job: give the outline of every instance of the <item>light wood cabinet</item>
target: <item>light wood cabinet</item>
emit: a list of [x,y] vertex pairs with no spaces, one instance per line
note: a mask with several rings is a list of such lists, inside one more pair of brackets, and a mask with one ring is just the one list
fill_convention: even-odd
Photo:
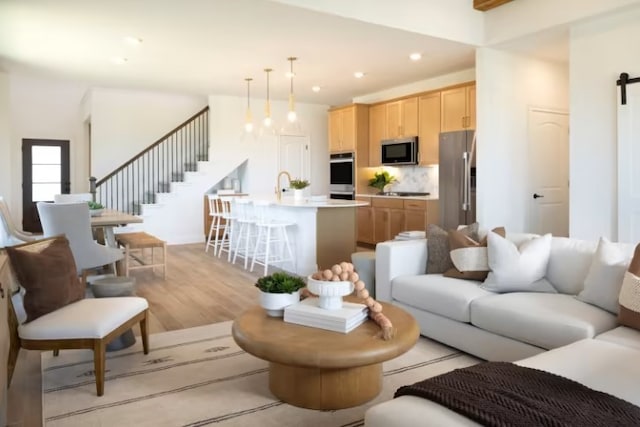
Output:
[[360,104],[355,104],[349,106],[337,108],[329,111],[328,117],[329,137],[329,150],[331,153],[342,152],[358,152],[365,164],[360,166],[365,166],[368,161],[368,106]]
[[[357,208],[357,241],[362,243],[373,244],[375,243],[373,236],[374,236],[374,220],[373,207],[370,205]],[[364,201],[370,203],[371,203],[371,198],[367,197],[357,197],[356,200]]]
[[[7,389],[9,378],[13,371],[15,365],[17,353],[16,352],[10,361],[9,356],[11,341],[9,327],[9,309],[8,300],[11,294],[9,285],[12,279],[7,253],[0,250],[0,348],[0,425],[6,425],[7,403]],[[18,351],[16,347],[13,351]]]
[[445,132],[469,129],[475,129],[475,84],[473,85],[463,86],[451,89],[445,90],[441,92],[441,132]]
[[418,97],[414,97],[386,103],[386,137],[391,139],[418,135]]
[[441,123],[441,95],[439,91],[433,93],[424,95],[419,97],[418,109],[419,113],[418,132],[419,140],[419,165],[431,165],[439,163],[439,138]]
[[380,104],[370,107],[369,112],[369,167],[376,167],[381,165],[381,141],[387,138],[386,133],[386,112],[387,104]]
[[358,242],[372,244],[393,239],[402,231],[426,230],[428,224],[439,224],[439,205],[438,200],[422,200],[395,198],[367,198],[360,197],[356,199],[370,202],[372,206],[358,207]]

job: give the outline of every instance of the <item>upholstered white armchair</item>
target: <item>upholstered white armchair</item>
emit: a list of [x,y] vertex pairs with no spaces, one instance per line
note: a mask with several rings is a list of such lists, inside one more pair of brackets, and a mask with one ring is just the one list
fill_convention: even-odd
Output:
[[3,197],[0,196],[0,247],[4,247],[27,242],[33,241],[42,236],[35,235],[18,229],[14,224],[8,206]]
[[39,202],[37,206],[45,237],[49,237],[64,234],[68,239],[79,273],[98,267],[113,264],[124,257],[122,250],[101,245],[93,240],[91,229],[89,206],[86,202],[74,203],[55,203]]

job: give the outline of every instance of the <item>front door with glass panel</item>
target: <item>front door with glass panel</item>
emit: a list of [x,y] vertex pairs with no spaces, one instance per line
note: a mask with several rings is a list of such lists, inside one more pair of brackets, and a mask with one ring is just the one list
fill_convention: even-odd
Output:
[[54,194],[68,194],[70,190],[69,149],[69,141],[59,140],[49,140],[23,139],[22,143],[23,173],[23,230],[33,232],[41,232],[42,229],[35,204],[40,201],[54,201]]

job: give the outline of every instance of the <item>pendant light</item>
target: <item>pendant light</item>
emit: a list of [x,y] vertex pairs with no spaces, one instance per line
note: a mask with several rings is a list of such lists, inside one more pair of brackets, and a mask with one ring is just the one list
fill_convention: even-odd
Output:
[[252,114],[251,115],[250,104],[250,84],[253,79],[251,78],[244,78],[247,83],[247,108],[245,118],[245,132],[248,133],[252,133],[253,129]]
[[263,125],[267,128],[271,128],[273,123],[271,115],[270,94],[270,83],[269,78],[270,74],[269,73],[273,70],[270,68],[265,68],[264,70],[266,74],[266,94],[265,113],[265,117],[263,121]]
[[294,123],[297,119],[297,115],[295,111],[293,88],[294,73],[293,72],[293,62],[298,59],[295,57],[289,57],[288,60],[290,63],[290,83],[289,106],[289,111],[287,117],[289,122]]

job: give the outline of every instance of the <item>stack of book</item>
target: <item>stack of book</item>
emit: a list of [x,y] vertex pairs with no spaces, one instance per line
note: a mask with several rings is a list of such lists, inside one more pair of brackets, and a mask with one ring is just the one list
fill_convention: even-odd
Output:
[[348,333],[367,320],[368,313],[368,308],[363,304],[344,302],[342,309],[332,310],[327,310],[318,306],[318,298],[307,298],[299,303],[287,306],[284,311],[284,321],[305,326],[314,327],[344,333]]
[[395,240],[407,240],[422,239],[426,238],[426,232],[424,231],[404,231],[395,236]]

